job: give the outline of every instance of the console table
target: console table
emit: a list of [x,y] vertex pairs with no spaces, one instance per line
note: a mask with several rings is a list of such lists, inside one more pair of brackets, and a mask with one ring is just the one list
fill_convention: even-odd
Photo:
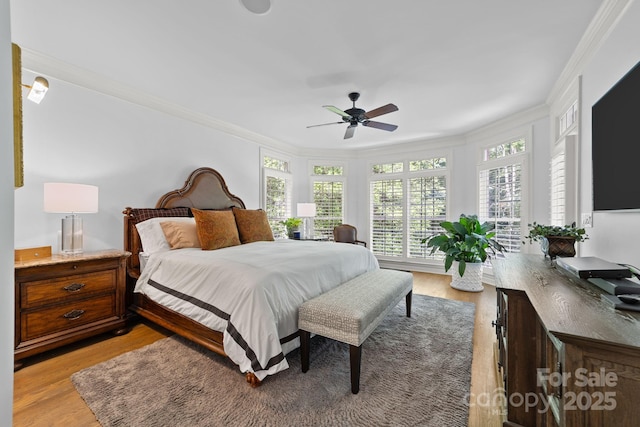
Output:
[[498,364],[503,376],[507,414],[506,426],[636,426],[640,417],[640,312],[616,310],[599,298],[603,291],[588,282],[556,268],[554,262],[540,255],[507,254],[506,258],[492,261],[496,282],[498,311],[495,324],[498,343]]

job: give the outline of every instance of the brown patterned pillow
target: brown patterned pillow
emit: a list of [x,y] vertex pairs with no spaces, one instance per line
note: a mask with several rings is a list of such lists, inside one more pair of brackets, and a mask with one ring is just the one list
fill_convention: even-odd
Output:
[[274,241],[273,233],[267,218],[266,212],[262,210],[252,210],[232,208],[239,234],[240,240],[243,244],[258,241]]
[[208,211],[196,209],[192,209],[193,214],[196,222],[198,237],[203,250],[210,250],[239,245],[240,243],[238,232],[233,212],[229,210],[217,211]]
[[197,234],[197,227],[195,221],[191,222],[165,221],[161,221],[160,225],[168,243],[172,249],[189,248],[199,248],[201,247],[198,235]]

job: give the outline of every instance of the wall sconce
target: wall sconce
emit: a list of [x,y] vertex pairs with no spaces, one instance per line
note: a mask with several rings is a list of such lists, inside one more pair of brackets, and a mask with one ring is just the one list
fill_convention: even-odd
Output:
[[313,224],[310,219],[316,216],[316,203],[297,203],[297,216],[303,218],[304,223],[303,238],[306,239],[310,239],[314,238]]
[[48,81],[43,77],[37,76],[31,86],[22,84],[22,86],[30,89],[27,96],[28,99],[38,104],[42,101],[49,87]]
[[66,183],[44,183],[44,211],[48,213],[70,213],[66,217],[62,219],[61,250],[63,254],[75,254],[83,252],[83,232],[82,219],[76,214],[81,213],[93,213],[98,212],[98,187],[89,185]]

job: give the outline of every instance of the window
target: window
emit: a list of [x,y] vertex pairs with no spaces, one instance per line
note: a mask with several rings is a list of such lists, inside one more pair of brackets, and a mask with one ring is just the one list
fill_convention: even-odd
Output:
[[561,135],[568,131],[573,125],[577,123],[578,117],[578,105],[576,99],[572,104],[565,112],[558,117],[558,133]]
[[483,152],[482,163],[479,169],[479,220],[495,224],[496,240],[505,246],[507,252],[520,252],[523,221],[523,195],[526,160],[526,145],[524,137],[515,140],[485,148]]
[[284,226],[280,222],[291,216],[292,184],[292,176],[289,169],[289,161],[270,156],[263,155],[263,182],[264,208],[275,237],[285,237],[286,231]]
[[371,249],[377,255],[414,261],[439,257],[439,254],[429,255],[426,245],[421,241],[440,230],[440,222],[446,220],[447,206],[447,185],[448,177],[447,162],[444,156],[424,159],[372,165],[370,182],[371,218]]
[[550,199],[551,213],[551,225],[564,225],[565,211],[565,155],[564,151],[561,151],[552,157],[550,169],[551,177],[550,181],[551,183]]
[[344,167],[341,165],[312,165],[312,186],[313,200],[316,205],[316,216],[314,219],[314,224],[315,236],[322,237],[332,238],[334,227],[343,223],[344,213],[344,192],[345,186]]
[[446,221],[446,178],[443,176],[423,176],[421,177],[409,178],[409,210],[408,214],[409,218],[409,248],[408,254],[409,258],[424,258],[428,256],[427,245],[421,243],[422,239],[426,238],[441,231],[440,222]]
[[403,179],[385,179],[371,181],[371,248],[374,254],[392,256],[399,256],[403,255],[404,211],[403,184]]
[[551,148],[550,177],[550,224],[560,226],[570,224],[579,219],[578,198],[578,167],[579,163],[578,156],[581,107],[581,76],[571,83],[561,98],[553,102],[551,109],[555,125],[553,132],[553,142]]
[[576,212],[577,201],[575,199],[577,184],[576,173],[577,154],[576,150],[577,144],[577,136],[573,135],[568,135],[556,144],[552,153],[550,168],[550,204],[551,212],[550,217],[551,225],[561,226],[572,223],[577,215]]

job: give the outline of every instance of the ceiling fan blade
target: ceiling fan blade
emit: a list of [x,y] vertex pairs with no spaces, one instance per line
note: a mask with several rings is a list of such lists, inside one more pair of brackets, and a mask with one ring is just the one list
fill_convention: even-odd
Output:
[[373,121],[364,121],[362,124],[365,126],[374,128],[388,131],[392,131],[396,130],[398,126],[396,125]]
[[347,127],[344,137],[344,139],[348,139],[352,137],[353,137],[355,129],[358,126],[353,124]]
[[322,107],[337,114],[343,116],[341,117],[349,118],[353,117],[344,111],[334,106],[330,105],[325,105]]
[[342,121],[340,122],[335,122],[320,124],[307,126],[307,128],[309,128],[323,126],[337,124],[343,124],[346,122]]
[[396,111],[398,111],[398,107],[392,103],[388,104],[365,113],[365,117],[369,119],[385,114]]

